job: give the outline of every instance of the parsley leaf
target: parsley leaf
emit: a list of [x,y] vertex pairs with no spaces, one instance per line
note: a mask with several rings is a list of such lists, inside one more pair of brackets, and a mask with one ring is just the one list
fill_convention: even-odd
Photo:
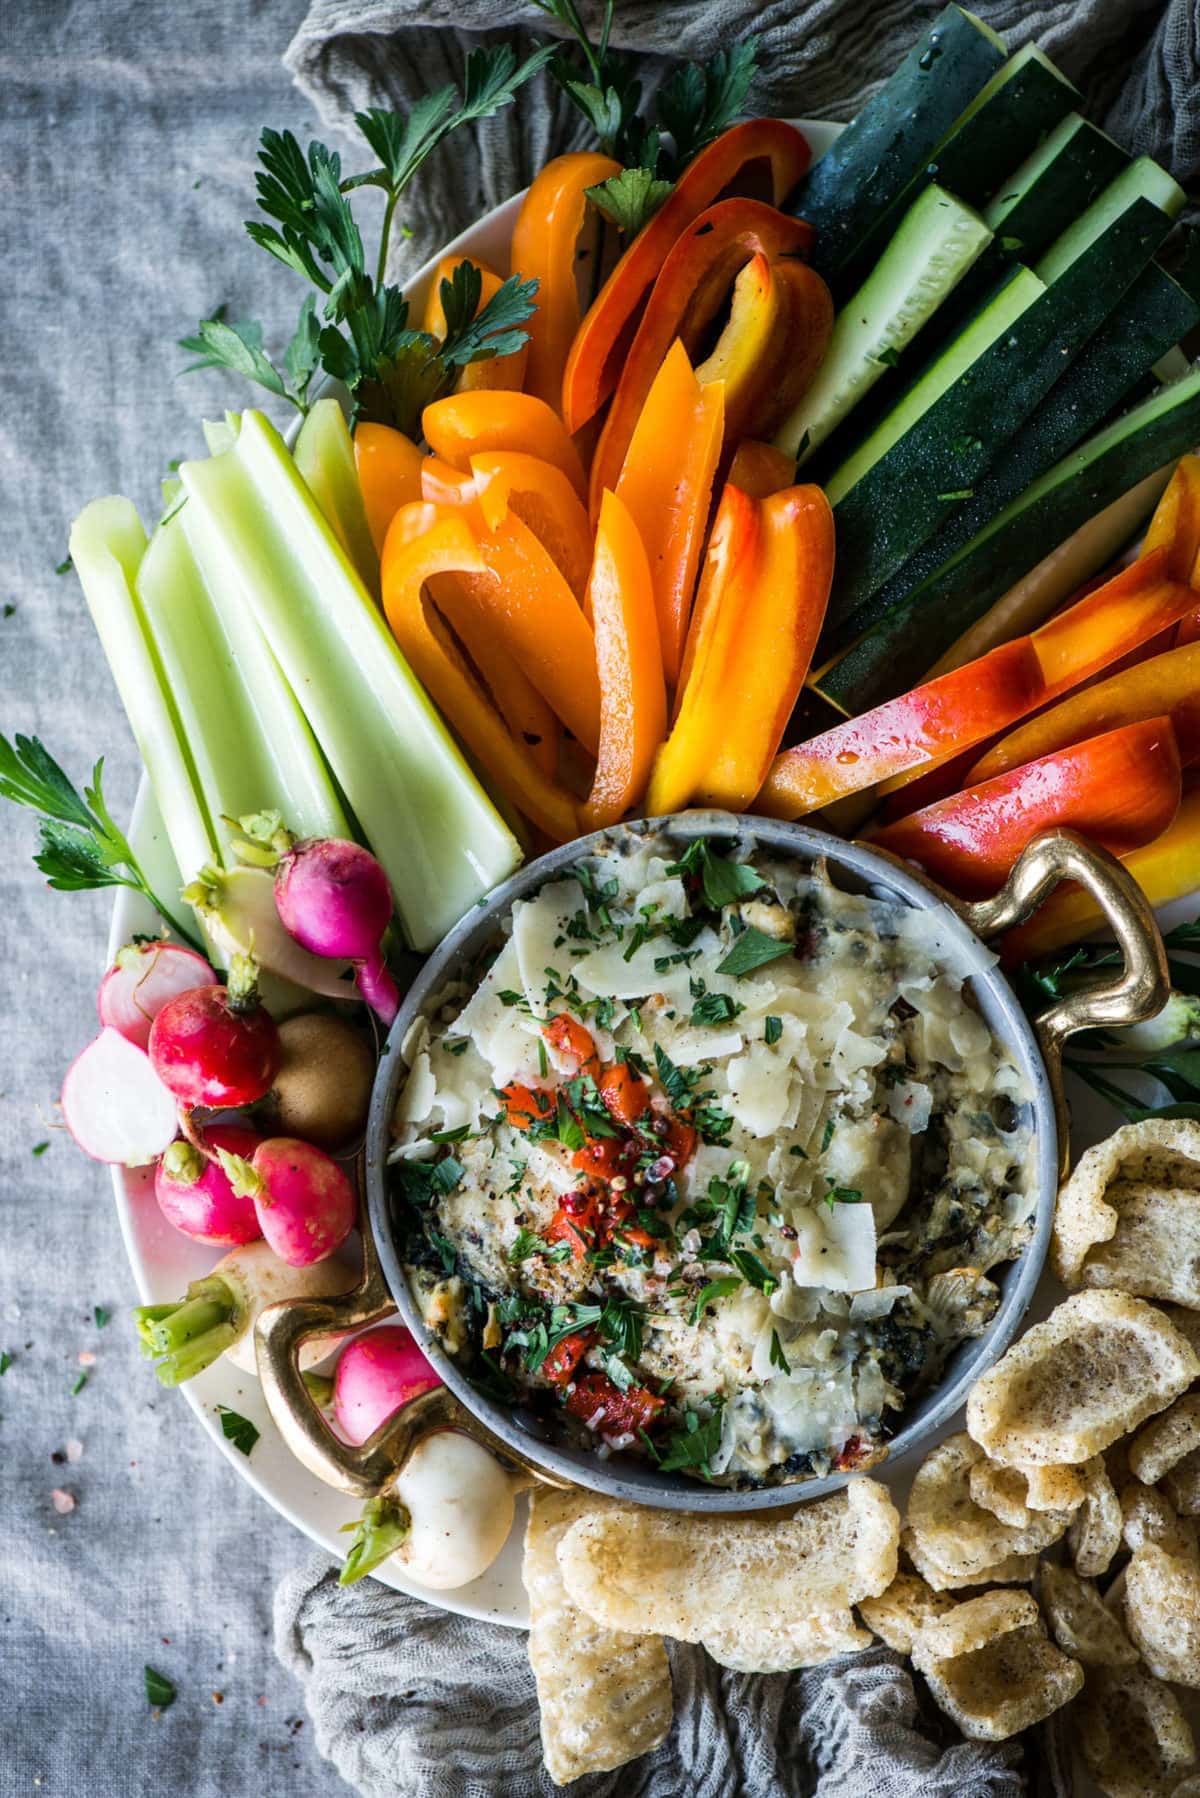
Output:
[[770,1347],[770,1364],[781,1369],[786,1374],[790,1374],[791,1366],[783,1349],[777,1330],[773,1329]]
[[0,1376],[3,1376],[13,1364],[13,1356],[6,1350],[0,1352]]
[[707,839],[700,838],[693,841],[678,861],[667,868],[667,874],[698,877],[706,906],[716,910],[759,891],[767,882],[749,865],[720,855],[713,850]]
[[682,1427],[670,1432],[657,1462],[662,1471],[674,1471],[687,1467],[694,1467],[706,1478],[711,1478],[710,1462],[720,1446],[722,1430],[722,1401],[716,1401],[710,1415],[704,1419],[694,1410],[684,1409]]
[[259,1439],[260,1433],[257,1427],[251,1421],[227,1406],[218,1404],[216,1409],[221,1421],[222,1432],[226,1440],[230,1441],[239,1452],[248,1457]]
[[697,999],[693,1007],[690,1020],[693,1025],[717,1025],[734,1020],[744,1008],[727,994],[708,992]]
[[705,146],[723,132],[742,113],[757,67],[756,40],[751,37],[708,59],[703,65],[683,64],[675,69],[660,90],[656,102],[656,117],[663,130],[671,134],[674,145],[673,168],[677,172]]
[[97,1328],[104,1328],[110,1320],[111,1314],[107,1308],[98,1305],[94,1307],[94,1321]]
[[732,1249],[729,1254],[729,1259],[742,1275],[747,1282],[768,1296],[777,1289],[778,1281],[758,1256],[748,1249]]
[[50,1144],[48,1140],[43,1140],[33,1146],[31,1153],[34,1158],[41,1158],[48,1151]]
[[782,1019],[775,1015],[767,1015],[764,1021],[764,1041],[769,1047],[778,1043],[782,1034]]
[[672,190],[672,182],[655,177],[648,167],[625,168],[604,182],[585,189],[587,199],[626,236],[636,235],[664,202]]
[[656,1043],[654,1047],[655,1062],[659,1080],[673,1109],[679,1111],[687,1109],[691,1101],[693,1090],[700,1076],[699,1069],[685,1070],[677,1066],[670,1058],[660,1044]]
[[175,1700],[177,1693],[175,1685],[165,1676],[146,1664],[144,1668],[144,1686],[146,1698],[151,1705],[161,1710],[169,1707]]
[[709,1304],[732,1293],[740,1288],[743,1283],[741,1275],[728,1275],[712,1280],[700,1290],[688,1320],[692,1326],[697,1326]]
[[781,941],[762,932],[751,925],[738,936],[730,951],[719,965],[717,972],[735,977],[743,977],[759,967],[792,953],[794,945],[789,941]]

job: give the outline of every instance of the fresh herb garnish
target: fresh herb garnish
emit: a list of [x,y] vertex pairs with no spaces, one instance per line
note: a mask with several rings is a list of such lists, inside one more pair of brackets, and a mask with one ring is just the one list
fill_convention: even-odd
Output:
[[782,1034],[782,1019],[775,1015],[767,1015],[764,1022],[764,1041],[769,1047],[778,1043]]
[[31,1153],[34,1158],[40,1158],[46,1153],[50,1145],[49,1140],[43,1140],[33,1146]]
[[820,1153],[824,1154],[828,1149],[833,1139],[836,1129],[836,1120],[829,1118],[824,1127],[820,1147]]
[[690,1020],[693,1025],[704,1025],[713,1026],[732,1021],[743,1011],[744,1007],[735,1001],[728,994],[707,992],[697,1000],[693,1007]]
[[598,1321],[601,1334],[617,1353],[632,1361],[637,1361],[641,1354],[643,1317],[641,1310],[633,1300],[612,1296],[605,1302]]
[[717,972],[733,977],[743,977],[759,967],[792,953],[794,945],[789,941],[783,941],[767,935],[754,926],[749,926],[738,937],[729,952],[718,966]]
[[429,1138],[432,1143],[444,1144],[461,1142],[471,1134],[469,1125],[464,1124],[453,1129],[431,1132]]
[[750,1249],[732,1249],[729,1253],[729,1259],[748,1283],[768,1296],[778,1288],[778,1280],[760,1258]]
[[146,1664],[144,1668],[144,1685],[146,1697],[150,1704],[161,1710],[169,1707],[175,1700],[177,1693],[175,1685],[165,1676]]
[[595,207],[626,236],[634,236],[652,216],[671,193],[673,184],[668,180],[657,178],[648,168],[636,167],[627,169],[601,183],[588,188],[584,191]]
[[719,910],[762,889],[767,882],[749,865],[720,855],[713,849],[707,839],[697,838],[688,848],[676,863],[669,865],[666,871],[669,875],[692,876],[698,879],[705,905],[710,909]]
[[517,1235],[508,1252],[507,1258],[511,1264],[518,1264],[535,1255],[554,1261],[563,1261],[571,1255],[571,1245],[565,1241],[552,1245],[537,1233],[523,1227],[518,1230]]
[[694,1089],[700,1076],[699,1069],[682,1069],[673,1062],[659,1043],[654,1044],[655,1062],[659,1080],[673,1109],[679,1111],[687,1109],[691,1102]]
[[78,1374],[70,1389],[72,1396],[77,1395],[81,1392],[88,1382],[88,1373],[85,1371]]
[[825,1201],[832,1212],[835,1203],[856,1203],[861,1202],[863,1196],[861,1190],[836,1184],[830,1176],[826,1176],[828,1189],[825,1195]]
[[658,1465],[662,1471],[674,1471],[687,1467],[695,1467],[706,1480],[711,1478],[710,1461],[719,1449],[721,1439],[723,1401],[716,1400],[711,1414],[706,1418],[690,1408],[684,1410],[682,1425],[668,1434],[663,1448],[658,1454]]
[[770,1364],[778,1368],[786,1374],[790,1374],[791,1365],[786,1356],[777,1330],[773,1328],[771,1337],[770,1352]]
[[216,1408],[220,1420],[223,1435],[239,1452],[248,1457],[259,1439],[260,1432],[254,1423],[226,1405],[218,1404]]
[[0,1351],[0,1376],[3,1376],[13,1364],[13,1356],[7,1351]]
[[420,1206],[430,1205],[440,1196],[446,1196],[453,1191],[465,1172],[463,1164],[450,1154],[437,1162],[420,1161],[405,1159],[396,1164],[396,1177],[402,1196],[410,1203]]
[[739,1289],[743,1283],[741,1275],[732,1275],[718,1277],[706,1284],[698,1294],[688,1320],[693,1327],[698,1325],[708,1305],[726,1296]]
[[107,1308],[98,1305],[94,1307],[93,1313],[95,1325],[99,1329],[104,1328],[110,1320],[111,1313]]

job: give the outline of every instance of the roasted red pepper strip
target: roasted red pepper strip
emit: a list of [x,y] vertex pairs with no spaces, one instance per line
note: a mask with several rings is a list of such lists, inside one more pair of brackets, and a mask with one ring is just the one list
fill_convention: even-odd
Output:
[[527,190],[513,230],[510,255],[512,272],[538,280],[535,315],[526,323],[529,357],[525,387],[556,410],[560,405],[566,360],[581,321],[577,282],[576,247],[587,209],[586,189],[620,173],[622,164],[596,152],[573,152],[555,158],[542,169]]
[[1060,750],[949,797],[871,833],[873,843],[917,864],[959,897],[976,897],[993,893],[1002,885],[1021,852],[1042,830],[1074,827],[1114,852],[1140,847],[1166,831],[1179,808],[1181,787],[1179,756],[1169,718],[1160,716],[1122,727]]
[[646,1388],[634,1386],[623,1392],[603,1373],[585,1373],[574,1380],[574,1390],[567,1395],[565,1408],[608,1441],[631,1437],[641,1430],[649,1430],[666,1402]]
[[615,488],[635,427],[655,377],[674,339],[679,336],[692,359],[725,305],[738,273],[759,254],[770,260],[801,251],[809,241],[808,227],[760,202],[744,199],[722,201],[701,214],[673,246],[659,274],[625,361],[593,458],[590,485],[590,511],[595,518],[602,490]]
[[546,1120],[554,1110],[554,1102],[550,1094],[542,1089],[533,1089],[519,1083],[511,1083],[498,1091],[504,1108],[506,1122],[516,1129],[527,1130],[535,1123]]
[[641,799],[655,755],[666,734],[666,696],[650,566],[635,524],[621,500],[606,491],[602,501],[588,591],[595,638],[595,658],[600,688],[600,725],[598,757],[591,790],[582,810],[589,829],[601,828],[616,822]]
[[570,1245],[573,1259],[581,1260],[599,1245],[601,1230],[599,1203],[594,1195],[582,1192],[567,1194],[546,1230],[546,1240],[552,1243],[565,1241]]
[[577,1070],[595,1076],[600,1072],[594,1039],[588,1030],[564,1011],[542,1027],[542,1036],[555,1051],[565,1057],[574,1060]]
[[797,129],[778,120],[756,119],[732,127],[696,156],[680,178],[665,203],[629,245],[585,317],[571,347],[563,382],[562,414],[571,433],[578,431],[599,409],[615,387],[645,299],[677,238],[723,194],[748,184],[759,168],[769,169],[773,204],[780,205],[807,169],[810,159],[809,143]]
[[542,1361],[540,1372],[553,1385],[565,1388],[570,1382],[579,1363],[595,1339],[595,1333],[591,1331],[580,1331],[562,1338]]
[[648,1086],[627,1063],[619,1063],[604,1070],[598,1081],[598,1088],[604,1104],[617,1121],[628,1126],[633,1126],[646,1110],[650,1102],[650,1094]]

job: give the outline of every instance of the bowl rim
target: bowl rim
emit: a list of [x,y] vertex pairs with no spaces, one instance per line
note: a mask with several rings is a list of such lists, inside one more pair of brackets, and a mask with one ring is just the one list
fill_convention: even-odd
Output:
[[[683,1475],[663,1474],[619,1455],[606,1460],[587,1449],[545,1439],[522,1421],[521,1411],[482,1395],[426,1325],[414,1301],[392,1233],[387,1176],[391,1116],[400,1082],[407,1070],[402,1049],[416,1019],[444,986],[455,961],[469,961],[497,930],[513,904],[598,847],[626,834],[736,838],[810,862],[823,857],[836,868],[921,910],[942,910],[952,920],[964,943],[985,961],[989,951],[942,894],[921,876],[859,842],[847,842],[811,825],[711,810],[697,810],[620,824],[562,844],[521,867],[455,926],[426,960],[407,991],[382,1052],[373,1089],[365,1145],[366,1210],[385,1279],[401,1317],[452,1392],[493,1435],[560,1481],[651,1508],[736,1514],[796,1505],[838,1491],[857,1475],[850,1469],[788,1484],[743,1490],[707,1485]],[[1048,1255],[1058,1180],[1058,1143],[1053,1089],[1034,1030],[999,964],[991,963],[970,976],[983,1015],[1030,1081],[1035,1122],[1036,1196],[1033,1234],[1022,1255],[994,1271],[1003,1298],[986,1331],[955,1349],[949,1376],[905,1410],[903,1425],[889,1441],[887,1457],[873,1471],[932,1443],[964,1402],[969,1388],[1009,1346],[1033,1297]]]

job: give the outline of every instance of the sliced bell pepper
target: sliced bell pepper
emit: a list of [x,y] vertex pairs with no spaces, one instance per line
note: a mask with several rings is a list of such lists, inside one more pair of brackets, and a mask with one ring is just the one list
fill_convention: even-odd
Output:
[[738,444],[733,456],[728,477],[730,483],[752,498],[761,499],[792,485],[795,481],[796,467],[795,460],[771,443],[744,437]]
[[492,451],[470,456],[470,470],[481,511],[487,524],[493,527],[508,509],[524,522],[547,551],[580,602],[585,599],[592,556],[592,536],[587,513],[570,480],[557,465],[519,451]]
[[736,444],[748,433],[765,438],[775,431],[809,386],[826,353],[834,322],[833,298],[821,277],[804,263],[793,259],[768,260],[758,255],[735,278],[729,317],[712,352],[696,373],[701,382],[723,380],[726,387],[726,444]]
[[547,777],[533,761],[526,747],[515,742],[493,703],[424,592],[425,582],[442,573],[486,575],[488,566],[463,514],[422,504],[402,508],[387,535],[381,569],[385,613],[398,645],[418,678],[464,742],[501,789],[528,819],[559,842],[578,834],[578,814],[570,794]]
[[1047,696],[1040,662],[1029,638],[1024,636],[964,666],[777,755],[755,808],[775,817],[797,818],[906,770],[927,768],[934,761],[966,749],[1008,727]]
[[419,498],[433,504],[466,506],[474,504],[478,496],[476,481],[468,466],[464,471],[434,455],[426,455],[421,461]]
[[1048,700],[1073,688],[1177,622],[1195,604],[1193,589],[1170,578],[1167,572],[1168,551],[1164,546],[1148,552],[1097,589],[1038,628],[1030,636],[1044,673]]
[[[601,491],[614,488],[635,427],[651,385],[674,338],[680,337],[693,360],[728,299],[730,289],[740,271],[759,254],[769,261],[804,250],[812,238],[808,227],[757,200],[733,199],[717,203],[701,214],[674,244],[662,266],[623,365],[592,461],[590,510],[596,516]],[[739,327],[746,329],[744,312]]]
[[582,499],[588,489],[579,452],[557,416],[545,402],[530,394],[478,391],[447,396],[428,405],[422,416],[422,432],[435,455],[464,473],[468,471],[471,456],[499,450],[524,452],[553,464],[564,472]]
[[363,422],[354,431],[355,461],[368,522],[377,553],[381,555],[389,526],[399,507],[422,499],[422,452],[406,435],[388,426]]
[[1162,715],[1170,716],[1184,767],[1200,759],[1200,642],[1168,651],[1074,693],[1006,735],[969,769],[962,784],[973,785],[1113,728]]
[[731,127],[692,160],[665,202],[627,248],[586,315],[572,344],[563,380],[562,415],[570,432],[579,431],[596,413],[615,388],[644,301],[673,245],[682,233],[722,195],[752,182],[760,170],[769,170],[773,203],[779,206],[805,173],[811,158],[808,143],[801,132],[777,119],[754,119]]
[[650,563],[663,664],[667,682],[672,688],[678,679],[717,464],[724,434],[723,388],[719,383],[703,386],[694,375],[682,343],[677,339],[670,347],[650,389],[631,439],[615,492],[633,517]]
[[463,572],[431,574],[426,586],[438,610],[453,629],[487,687],[516,744],[524,746],[535,766],[553,781],[557,773],[561,730],[554,712],[510,652],[503,628],[489,602],[495,584],[492,575]]
[[[454,390],[459,393],[480,390],[521,390],[525,382],[530,346],[526,343],[507,355],[478,360],[459,369]],[[441,259],[430,282],[426,297],[422,328],[441,342],[446,335],[446,320],[441,294],[442,280],[451,280],[455,268],[466,258],[460,255],[448,255]],[[481,278],[480,299],[476,314],[492,300],[502,284],[500,276],[473,256],[469,258],[479,270]]]
[[1127,725],[1058,750],[928,806],[869,835],[874,845],[920,865],[935,879],[958,896],[973,898],[998,891],[1024,848],[1041,831],[1054,828],[1076,828],[1115,853],[1147,844],[1167,829],[1179,808],[1181,788],[1179,756],[1169,718],[1160,716]]
[[1166,571],[1172,579],[1195,585],[1200,583],[1200,455],[1184,455],[1180,460],[1151,518],[1142,547],[1143,556],[1161,547],[1167,551]]
[[[1149,844],[1122,855],[1119,860],[1137,881],[1151,905],[1157,908],[1192,894],[1200,885],[1200,785],[1184,793],[1178,812],[1169,827]],[[1065,946],[1085,939],[1105,924],[1104,916],[1092,894],[1073,883],[1058,888],[1026,923],[1006,933],[1001,950],[1002,964],[1008,968],[1053,952]]]
[[834,525],[832,511],[822,490],[814,486],[790,487],[759,502],[759,558],[714,702],[714,709],[724,709],[724,727],[711,738],[707,765],[695,795],[697,801],[737,812],[747,809],[763,785],[806,677],[825,612],[834,568]]
[[541,170],[527,190],[513,230],[510,256],[512,270],[527,279],[537,278],[536,314],[526,324],[529,355],[526,388],[556,410],[560,407],[564,369],[581,317],[577,280],[576,248],[587,210],[586,189],[620,173],[622,165],[610,157],[591,151],[569,153],[553,159]]
[[603,494],[589,592],[600,686],[600,739],[595,777],[583,812],[589,828],[602,828],[623,816],[643,793],[654,757],[666,734],[666,698],[653,586],[645,549],[627,507],[613,493]]
[[628,1126],[634,1125],[650,1104],[650,1092],[646,1084],[628,1063],[618,1063],[604,1070],[598,1081],[598,1089],[606,1107],[617,1121]]

